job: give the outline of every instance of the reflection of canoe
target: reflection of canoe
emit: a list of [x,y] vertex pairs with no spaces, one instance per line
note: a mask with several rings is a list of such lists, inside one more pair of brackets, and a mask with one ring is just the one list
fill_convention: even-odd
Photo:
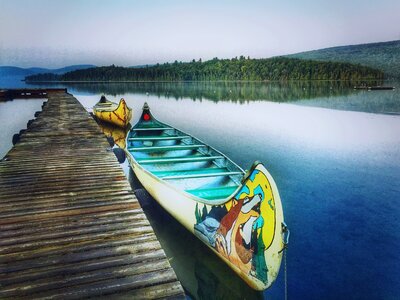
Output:
[[93,111],[96,117],[101,120],[108,122],[121,127],[126,127],[132,117],[132,111],[127,105],[124,99],[120,100],[119,104],[109,101],[103,96],[102,96],[100,101],[93,107]]
[[396,88],[392,86],[372,86],[368,88],[370,89],[368,90],[393,90]]
[[213,250],[254,289],[263,290],[267,288],[275,281],[280,267],[285,235],[282,206],[276,185],[272,177],[261,163],[255,163],[247,173],[221,153],[197,139],[174,128],[158,121],[151,115],[149,107],[145,104],[140,120],[129,132],[127,139],[127,153],[133,171],[147,191],[172,215],[182,224]]
[[112,137],[116,145],[123,149],[125,148],[126,142],[125,144],[127,132],[129,129],[129,125],[127,128],[123,128],[115,126],[109,123],[103,122],[100,121],[98,124],[104,134],[108,137]]
[[393,90],[396,88],[392,86],[354,86],[354,89],[357,90]]

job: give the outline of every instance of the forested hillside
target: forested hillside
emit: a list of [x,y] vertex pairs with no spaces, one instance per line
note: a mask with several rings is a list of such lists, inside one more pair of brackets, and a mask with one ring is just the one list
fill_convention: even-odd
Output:
[[56,69],[40,68],[36,67],[28,68],[23,68],[12,66],[0,66],[0,75],[3,76],[25,76],[42,73],[44,73],[64,74],[64,73],[76,70],[91,68],[96,67],[93,65],[71,65],[73,66],[69,66],[61,68]]
[[382,70],[387,78],[400,78],[400,40],[387,42],[374,43],[336,47],[329,48],[299,53],[287,56],[287,57],[321,61],[344,62],[359,64],[377,69]]
[[274,80],[349,80],[372,79],[380,79],[384,77],[384,72],[371,68],[347,63],[323,62],[282,57],[278,57],[267,59],[252,59],[241,56],[240,58],[226,59],[221,59],[215,58],[211,60],[203,62],[201,60],[184,63],[180,62],[168,63],[138,68],[127,68],[114,66],[100,67],[74,71],[66,73],[62,75],[48,74],[39,74],[26,77],[26,81],[131,81],[193,81],[200,80],[207,81],[230,80],[251,80],[255,81]]

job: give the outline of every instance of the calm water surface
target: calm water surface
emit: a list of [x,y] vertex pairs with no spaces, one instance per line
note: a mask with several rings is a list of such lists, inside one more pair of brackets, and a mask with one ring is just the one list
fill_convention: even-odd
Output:
[[[139,116],[143,102],[148,102],[155,117],[197,137],[223,152],[245,169],[250,167],[255,159],[264,162],[277,182],[283,203],[286,221],[292,233],[287,259],[288,299],[396,299],[400,293],[400,206],[400,115],[400,90],[373,92],[354,91],[349,84],[342,83],[317,85],[311,83],[251,85],[230,84],[213,85],[162,84],[118,85],[72,85],[69,90],[88,108],[92,107],[104,92],[110,100],[118,101],[123,96],[134,110],[134,124]],[[150,199],[143,199],[143,206],[177,274],[190,298],[254,299],[259,298],[280,299],[284,297],[284,271],[283,264],[277,282],[268,290],[261,294],[250,289],[206,247],[187,231]],[[6,119],[14,104],[21,103],[17,100],[0,107],[0,111]],[[125,163],[124,167],[133,183],[135,179]]]
[[13,145],[12,140],[13,135],[20,132],[20,130],[27,128],[27,123],[29,119],[34,119],[34,115],[36,111],[41,111],[41,106],[46,99],[20,99],[15,101],[0,102],[0,119],[2,123],[0,131],[0,159],[10,150]]

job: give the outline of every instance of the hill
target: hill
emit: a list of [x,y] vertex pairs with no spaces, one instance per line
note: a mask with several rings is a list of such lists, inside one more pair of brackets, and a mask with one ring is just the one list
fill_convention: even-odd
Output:
[[0,76],[27,76],[35,74],[44,73],[61,74],[72,71],[90,68],[95,67],[94,65],[71,65],[73,66],[69,66],[61,68],[55,69],[39,68],[35,67],[29,68],[23,68],[12,66],[0,66]]
[[345,63],[312,61],[292,58],[278,57],[267,59],[252,59],[241,56],[240,58],[226,59],[221,59],[215,58],[211,60],[203,62],[201,60],[184,63],[175,61],[173,64],[168,63],[138,68],[128,68],[112,66],[92,68],[70,72],[61,75],[49,74],[39,74],[26,77],[27,82],[54,81],[162,81],[216,81],[220,80],[224,81],[235,80],[258,81],[275,80],[349,80],[372,79],[380,79],[384,76],[383,72],[367,67]]
[[400,78],[400,40],[395,41],[364,44],[344,46],[328,48],[299,53],[286,56],[292,58],[297,58],[311,60],[354,63],[355,64],[359,64],[381,70],[385,73],[385,77],[390,78]]

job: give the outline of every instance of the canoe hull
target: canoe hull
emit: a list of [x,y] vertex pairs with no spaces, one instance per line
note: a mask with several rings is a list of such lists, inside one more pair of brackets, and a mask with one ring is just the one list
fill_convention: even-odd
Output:
[[282,250],[284,246],[282,230],[283,216],[281,201],[275,182],[262,164],[258,164],[254,166],[240,188],[232,198],[223,203],[216,205],[211,205],[196,201],[189,195],[164,182],[143,168],[127,151],[127,156],[133,171],[143,186],[160,205],[184,226],[201,240],[234,270],[248,285],[257,290],[266,290],[276,279],[279,271],[282,257]]
[[120,102],[117,107],[114,107],[114,109],[107,108],[103,108],[96,106],[93,109],[94,114],[97,118],[101,120],[123,128],[127,127],[132,117],[132,111],[127,105],[123,98],[122,100],[121,98]]

